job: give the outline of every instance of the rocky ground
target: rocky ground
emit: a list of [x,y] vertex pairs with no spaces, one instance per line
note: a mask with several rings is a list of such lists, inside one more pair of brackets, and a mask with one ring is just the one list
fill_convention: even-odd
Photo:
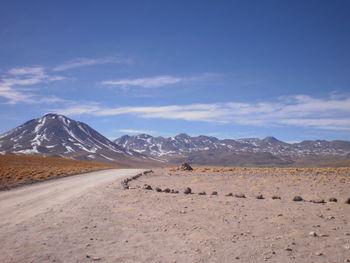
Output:
[[[247,169],[241,168],[231,169],[207,169],[199,168],[192,172],[161,170],[130,183],[131,189],[125,192],[126,199],[134,199],[135,205],[128,208],[137,210],[136,218],[130,217],[138,228],[150,236],[149,243],[155,243],[159,239],[163,240],[161,249],[158,255],[160,262],[311,262],[350,262],[350,205],[345,203],[349,197],[350,175],[348,168],[330,169]],[[168,188],[174,192],[179,191],[179,195],[154,191],[157,187],[163,190]],[[191,188],[193,194],[183,194],[185,187]],[[295,196],[301,196],[304,201],[293,201]],[[144,184],[151,186],[153,190],[143,190]],[[336,198],[338,202],[329,202],[329,198]],[[216,191],[218,195],[211,195]]]
[[[350,196],[349,192],[350,180],[349,168],[325,169],[249,169],[239,168],[233,169],[199,168],[190,172],[161,169],[127,182],[128,190],[120,180],[92,189],[87,193],[72,199],[67,203],[53,207],[27,221],[19,223],[12,227],[2,228],[0,238],[2,246],[0,256],[1,262],[245,262],[350,262],[350,204],[345,203]],[[292,201],[296,195],[302,197],[303,201]],[[192,194],[183,194],[187,187],[191,188]],[[335,198],[338,202],[329,202],[329,198]]]

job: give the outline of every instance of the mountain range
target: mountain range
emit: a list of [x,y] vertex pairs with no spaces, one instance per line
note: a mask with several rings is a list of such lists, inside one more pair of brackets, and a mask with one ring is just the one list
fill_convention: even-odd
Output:
[[346,141],[324,141],[326,140],[303,141],[299,143],[287,143],[279,140],[273,137],[267,137],[263,139],[254,138],[238,139],[220,139],[203,135],[192,137],[186,134],[180,134],[174,137],[167,138],[161,137],[155,137],[145,134],[134,136],[126,135],[116,139],[115,143],[124,148],[138,152],[148,156],[156,157],[171,162],[178,163],[186,161],[200,165],[209,165],[230,166],[234,165],[243,166],[288,166],[313,164],[322,161],[330,161],[343,160],[350,157],[350,142]]
[[85,123],[73,120],[62,115],[54,114],[48,114],[40,118],[31,120],[4,134],[0,135],[0,154],[29,154],[60,157],[114,163],[127,166],[160,166],[176,163],[187,162],[198,165],[231,166],[303,166],[316,165],[321,162],[341,161],[350,158],[350,141],[326,141],[322,140],[304,141],[297,143],[287,143],[272,137],[267,137],[263,139],[254,138],[238,139],[220,139],[208,136],[190,136],[183,133],[173,137],[155,137],[145,134],[133,136],[126,135],[118,138],[113,142],[102,135]]

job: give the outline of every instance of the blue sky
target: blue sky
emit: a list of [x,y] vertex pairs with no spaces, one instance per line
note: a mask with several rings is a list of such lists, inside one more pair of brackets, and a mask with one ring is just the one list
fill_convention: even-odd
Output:
[[296,141],[312,139],[339,139],[350,140],[350,11],[350,2],[345,0],[326,1],[320,0],[294,1],[166,1],[25,1],[1,1],[0,16],[0,134],[30,119],[37,118],[48,112],[62,113],[74,119],[85,122],[109,138],[115,138],[123,134],[149,133],[156,136],[172,136],[180,133],[212,135],[221,138],[234,138],[274,136],[285,141]]

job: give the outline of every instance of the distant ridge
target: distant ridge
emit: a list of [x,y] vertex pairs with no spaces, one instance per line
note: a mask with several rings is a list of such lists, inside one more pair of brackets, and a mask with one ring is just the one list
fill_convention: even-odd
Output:
[[172,162],[180,162],[187,161],[198,165],[241,166],[292,166],[302,164],[311,165],[320,161],[334,161],[346,159],[350,157],[350,142],[346,141],[327,141],[321,140],[307,141],[303,141],[299,143],[287,143],[270,136],[263,139],[254,138],[238,139],[221,139],[202,135],[192,137],[183,133],[173,137],[166,138],[162,137],[154,137],[150,135],[144,134],[133,136],[126,135],[116,139],[115,143],[122,147],[150,156],[157,157]]

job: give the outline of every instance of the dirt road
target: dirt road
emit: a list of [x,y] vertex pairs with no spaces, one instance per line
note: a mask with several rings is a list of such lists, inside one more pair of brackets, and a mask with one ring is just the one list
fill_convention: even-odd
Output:
[[72,176],[23,187],[9,191],[0,192],[0,228],[9,227],[29,219],[51,208],[67,203],[73,198],[88,194],[91,188],[96,188],[109,183],[123,177],[135,175],[143,170],[131,169],[113,169]]

